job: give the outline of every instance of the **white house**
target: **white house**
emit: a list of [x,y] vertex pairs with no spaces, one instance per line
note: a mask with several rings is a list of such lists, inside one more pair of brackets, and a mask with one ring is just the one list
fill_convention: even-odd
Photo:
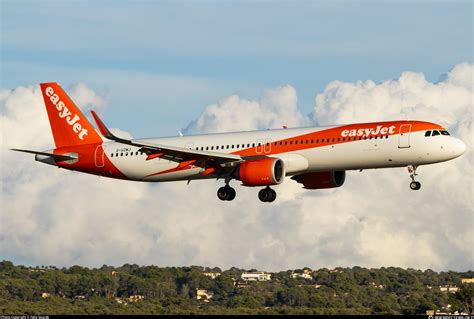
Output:
[[298,278],[309,279],[309,280],[313,279],[312,275],[309,273],[306,272],[302,273],[293,273],[289,276],[294,279]]
[[218,272],[204,272],[203,275],[212,278],[210,279],[215,279],[222,274]]
[[458,291],[459,291],[459,287],[447,285],[445,286],[441,286],[439,287],[440,291],[444,292],[455,293]]
[[211,292],[207,290],[203,289],[196,288],[196,299],[198,300],[202,300],[205,302],[209,302],[209,300],[213,298],[214,294]]
[[247,281],[270,281],[271,279],[271,275],[270,273],[260,272],[248,272],[250,273],[245,272],[241,274],[241,279]]

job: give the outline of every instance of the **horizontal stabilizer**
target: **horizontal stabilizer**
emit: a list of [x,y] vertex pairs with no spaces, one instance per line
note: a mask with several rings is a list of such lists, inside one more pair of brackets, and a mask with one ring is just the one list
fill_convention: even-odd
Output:
[[30,150],[16,149],[12,149],[10,150],[16,151],[34,154],[36,155],[40,155],[52,157],[54,160],[59,161],[63,161],[74,160],[78,158],[66,155],[55,154],[43,152],[34,151]]

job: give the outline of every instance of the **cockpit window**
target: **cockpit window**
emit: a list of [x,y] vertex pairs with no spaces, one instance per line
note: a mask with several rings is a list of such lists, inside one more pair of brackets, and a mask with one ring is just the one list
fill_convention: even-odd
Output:
[[439,132],[443,135],[449,136],[450,135],[448,131],[444,130],[445,131],[441,131]]
[[425,137],[427,137],[431,136],[431,131],[426,131],[425,133]]
[[433,136],[435,136],[440,135],[439,131],[435,130],[433,130],[432,135]]

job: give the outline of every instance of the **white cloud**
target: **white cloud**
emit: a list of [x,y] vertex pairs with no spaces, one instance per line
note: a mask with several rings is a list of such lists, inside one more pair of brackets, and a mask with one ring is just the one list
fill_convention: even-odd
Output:
[[[75,263],[84,265],[121,264],[127,262],[164,265],[215,265],[226,268],[233,266],[274,270],[309,266],[313,268],[339,266],[394,266],[442,269],[467,269],[473,267],[473,189],[472,126],[473,90],[472,85],[473,65],[462,64],[447,73],[439,83],[430,83],[420,74],[405,72],[397,79],[376,84],[370,81],[353,83],[332,82],[316,98],[314,118],[322,124],[391,119],[402,117],[421,118],[442,123],[468,144],[468,151],[462,157],[450,162],[419,168],[422,190],[415,192],[408,189],[409,178],[405,169],[395,169],[349,172],[344,187],[334,190],[306,191],[291,179],[276,187],[278,198],[273,204],[260,203],[257,198],[258,189],[237,186],[237,198],[232,202],[219,202],[215,193],[222,182],[204,181],[150,184],[114,180],[56,169],[34,162],[31,156],[7,151],[11,146],[45,150],[53,145],[41,96],[36,87],[0,91],[0,119],[2,147],[0,151],[2,196],[1,200],[0,247],[1,256],[34,264],[70,265]],[[224,131],[300,125],[310,122],[298,112],[296,93],[292,86],[283,86],[265,92],[259,101],[247,100],[234,95],[206,108],[199,118],[187,126],[188,133]],[[88,90],[76,90],[90,97],[96,96]],[[95,98],[89,98],[83,103],[96,104]]]
[[188,133],[203,133],[237,131],[273,128],[280,128],[284,125],[292,127],[308,124],[308,120],[301,115],[297,108],[297,98],[295,89],[290,84],[265,91],[260,101],[254,101],[243,99],[236,95],[230,96],[221,100],[217,103],[206,107],[204,111],[199,118],[188,125],[185,131]]

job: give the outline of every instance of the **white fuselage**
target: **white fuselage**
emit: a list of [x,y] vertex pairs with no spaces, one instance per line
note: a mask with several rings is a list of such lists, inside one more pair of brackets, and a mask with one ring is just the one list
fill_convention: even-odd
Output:
[[[375,137],[363,135],[367,138],[342,141],[342,136],[337,129],[344,127],[338,126],[329,127],[316,127],[225,133],[136,140],[142,142],[180,147],[195,150],[199,150],[255,156],[268,156],[282,159],[285,165],[285,172],[287,176],[312,172],[397,167],[412,165],[422,165],[436,163],[449,160],[459,156],[464,152],[465,146],[459,139],[447,135],[425,136],[425,130],[403,133],[398,132],[394,134]],[[103,143],[104,153],[118,169],[131,180],[160,182],[164,181],[189,180],[207,178],[213,178],[213,176],[202,176],[202,168],[192,167],[182,170],[172,171],[179,165],[175,162],[159,158],[144,160],[148,155],[139,152],[139,148],[114,142]],[[328,138],[316,139],[318,133],[332,131],[337,133],[326,142]],[[280,145],[283,141],[292,139],[292,144]]]

